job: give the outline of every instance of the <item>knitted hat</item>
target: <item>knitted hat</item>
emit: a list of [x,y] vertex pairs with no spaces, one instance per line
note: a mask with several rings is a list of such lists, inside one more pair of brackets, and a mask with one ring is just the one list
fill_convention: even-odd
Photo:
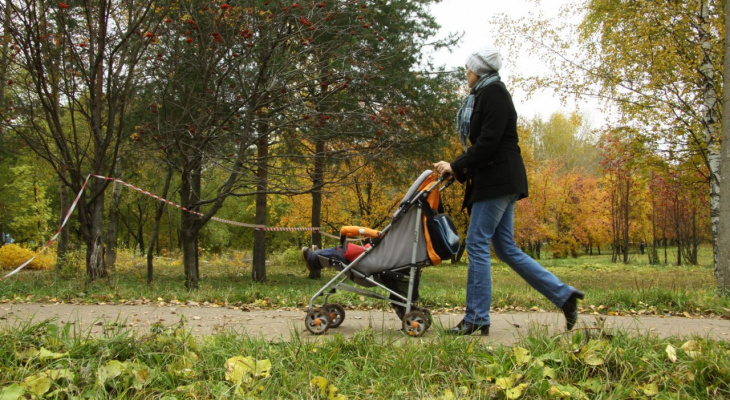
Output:
[[499,71],[502,65],[502,57],[498,48],[490,46],[486,46],[479,49],[469,55],[466,61],[466,67],[478,76],[482,76],[489,72],[495,71]]

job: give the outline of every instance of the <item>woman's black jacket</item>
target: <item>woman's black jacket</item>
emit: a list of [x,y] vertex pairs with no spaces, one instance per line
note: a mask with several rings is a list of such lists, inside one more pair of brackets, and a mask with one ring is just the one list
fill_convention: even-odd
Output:
[[528,187],[525,167],[518,144],[517,125],[517,115],[510,93],[502,82],[498,81],[481,88],[476,94],[471,120],[469,140],[471,145],[464,154],[452,162],[451,166],[458,181],[467,184],[463,206],[469,209],[473,203],[486,199],[512,194],[518,194],[518,200],[528,196]]

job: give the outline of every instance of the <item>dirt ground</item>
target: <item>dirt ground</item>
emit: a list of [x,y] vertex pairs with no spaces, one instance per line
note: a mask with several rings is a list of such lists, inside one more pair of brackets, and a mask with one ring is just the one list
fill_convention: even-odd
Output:
[[[338,335],[351,336],[356,332],[369,327],[384,335],[411,340],[401,333],[401,322],[393,312],[378,310],[369,311],[346,310],[345,320],[339,328],[329,330],[322,336],[311,335],[304,327],[305,311],[296,309],[257,310],[248,308],[203,306],[197,304],[175,305],[117,305],[103,304],[91,305],[39,303],[0,303],[0,330],[21,326],[26,323],[52,320],[56,325],[72,323],[72,331],[97,335],[113,327],[129,328],[140,334],[149,333],[154,326],[173,327],[183,323],[185,329],[195,335],[211,335],[225,330],[273,341],[289,340],[294,335],[304,338],[318,339]],[[582,314],[576,329],[596,329],[600,327],[623,330],[641,335],[693,337],[697,336],[730,342],[730,320],[722,319],[651,316],[610,316]],[[490,335],[481,339],[496,344],[511,344],[534,329],[547,329],[550,334],[562,334],[566,323],[561,313],[553,312],[493,313]],[[434,325],[425,333],[424,338],[433,337],[442,330],[459,322],[462,315],[446,313],[434,314]]]

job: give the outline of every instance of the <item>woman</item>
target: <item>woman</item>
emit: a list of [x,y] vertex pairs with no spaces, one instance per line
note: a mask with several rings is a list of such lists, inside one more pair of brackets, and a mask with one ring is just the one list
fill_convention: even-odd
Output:
[[524,253],[514,242],[513,222],[515,202],[528,196],[528,189],[526,173],[518,144],[517,125],[517,116],[510,93],[502,82],[498,72],[502,64],[502,58],[498,49],[490,46],[479,49],[468,57],[466,63],[466,76],[470,93],[457,115],[460,138],[465,149],[465,153],[450,163],[441,160],[433,165],[439,175],[450,174],[466,186],[463,206],[470,211],[470,223],[466,240],[466,247],[469,260],[467,287],[467,304],[465,316],[458,325],[448,330],[449,334],[468,335],[480,330],[483,335],[489,334],[492,291],[490,241],[496,255],[513,269],[534,288],[546,297],[564,312],[569,331],[578,320],[577,301],[585,296],[582,292],[562,282],[554,275]]

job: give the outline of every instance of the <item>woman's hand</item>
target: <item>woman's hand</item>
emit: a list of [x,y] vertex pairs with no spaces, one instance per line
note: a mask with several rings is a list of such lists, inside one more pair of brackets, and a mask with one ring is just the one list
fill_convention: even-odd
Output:
[[440,161],[438,162],[433,164],[434,168],[434,169],[440,176],[447,175],[453,175],[453,171],[451,167],[450,163],[444,161]]

